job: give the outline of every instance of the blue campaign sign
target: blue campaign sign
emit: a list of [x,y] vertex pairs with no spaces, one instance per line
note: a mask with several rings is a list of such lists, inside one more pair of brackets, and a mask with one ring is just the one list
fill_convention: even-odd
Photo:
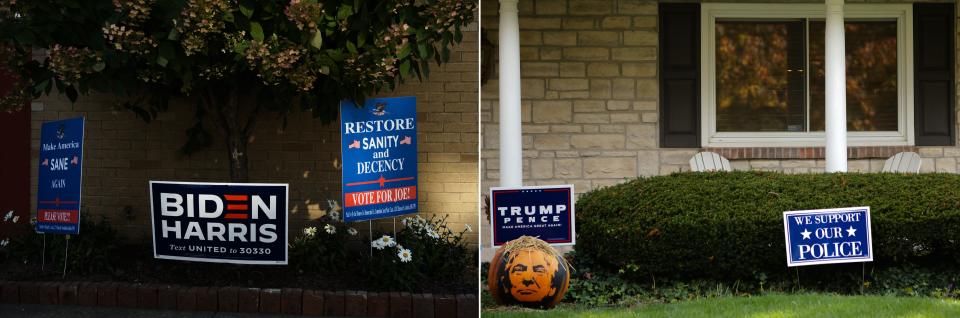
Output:
[[150,181],[151,216],[155,258],[220,263],[281,265],[287,264],[288,246],[288,184],[217,183]]
[[523,235],[536,237],[553,245],[575,245],[575,232],[574,189],[573,185],[560,185],[558,186],[537,186],[510,188],[506,187],[494,188],[490,189],[491,207],[491,215],[493,246],[500,246]]
[[47,122],[42,124],[40,141],[37,202],[37,216],[36,231],[41,233],[64,234],[79,234],[79,224],[81,201],[81,191],[84,127],[84,117]]
[[824,264],[859,262],[873,261],[872,238],[870,223],[870,207],[852,207],[844,208],[797,211],[788,211],[783,213],[788,267]]
[[348,222],[368,220],[418,212],[417,179],[417,142],[416,99],[411,96],[405,97],[367,99],[362,109],[349,101],[341,102],[341,125],[342,183],[344,220]]

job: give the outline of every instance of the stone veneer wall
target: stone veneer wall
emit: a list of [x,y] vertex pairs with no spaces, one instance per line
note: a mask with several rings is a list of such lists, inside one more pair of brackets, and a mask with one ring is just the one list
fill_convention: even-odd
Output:
[[[525,185],[574,184],[578,194],[597,188],[622,182],[635,177],[660,175],[689,170],[688,160],[701,149],[659,148],[658,87],[657,61],[658,47],[658,2],[638,0],[521,0],[519,4],[520,43],[522,87],[523,177]],[[499,9],[497,0],[482,0],[482,29],[494,45],[490,79],[481,88],[481,128],[482,136],[481,187],[484,194],[499,183],[498,88],[496,54]],[[734,170],[769,170],[795,173],[824,172],[824,159],[770,159],[730,160]],[[922,156],[921,172],[958,172],[959,147],[918,147],[916,151]],[[886,157],[849,160],[849,171],[879,172]],[[490,246],[489,220],[484,219],[482,233],[483,246]],[[491,257],[485,250],[484,259]]]
[[[83,116],[87,119],[82,201],[83,218],[106,217],[122,234],[132,238],[149,241],[151,228],[148,186],[148,180],[227,182],[229,178],[224,141],[214,132],[214,147],[188,157],[180,155],[178,151],[186,139],[185,130],[191,126],[194,116],[189,104],[176,102],[154,122],[146,124],[132,113],[118,106],[116,100],[106,96],[83,96],[73,105],[66,98],[50,95],[34,103],[32,121],[31,209],[36,210],[36,189],[40,125],[44,121]],[[458,231],[469,225],[475,230],[467,235],[468,243],[477,244],[478,134],[477,94],[478,27],[476,23],[465,29],[463,43],[452,51],[450,62],[442,67],[434,67],[429,78],[423,82],[409,81],[384,96],[416,95],[418,104],[419,180],[419,201],[423,217],[449,215],[448,222]],[[324,124],[307,113],[291,115],[287,129],[281,129],[280,120],[268,113],[262,115],[250,147],[250,182],[289,183],[290,227],[291,237],[299,232],[307,220],[318,218],[328,211],[327,199],[341,200],[340,182],[341,178],[338,122]],[[363,222],[355,227],[366,233],[367,225]]]

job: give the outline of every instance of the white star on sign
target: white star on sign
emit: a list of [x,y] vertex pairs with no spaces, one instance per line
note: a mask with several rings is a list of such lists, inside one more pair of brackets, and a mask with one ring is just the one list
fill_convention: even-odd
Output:
[[813,232],[809,232],[807,229],[803,229],[805,230],[799,234],[801,234],[803,235],[803,239],[810,239],[810,234]]
[[846,230],[848,234],[848,237],[853,236],[855,236],[855,234],[857,230],[851,226]]

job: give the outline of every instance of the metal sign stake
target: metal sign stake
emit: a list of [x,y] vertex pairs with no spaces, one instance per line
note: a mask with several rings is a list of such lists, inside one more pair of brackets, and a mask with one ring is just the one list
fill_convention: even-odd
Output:
[[800,267],[795,267],[796,271],[797,283],[798,291],[802,291],[802,287],[800,283],[799,268]]
[[46,238],[45,233],[42,234],[43,240],[42,254],[41,261],[41,272],[43,272],[45,267],[45,254],[46,242]]
[[370,241],[371,242],[370,247],[370,255],[372,258],[373,254],[373,243],[372,245],[373,240],[372,235],[373,235],[372,228],[372,220],[368,220],[368,226]]
[[65,236],[66,243],[64,257],[64,262],[63,269],[62,278],[65,278],[65,276],[67,268],[67,264],[69,247],[70,236],[69,234]]
[[393,225],[393,230],[394,238],[396,239],[397,234],[396,223],[396,217],[394,217],[393,219],[392,217]]
[[867,276],[867,264],[867,262],[860,263],[860,295],[863,295],[863,285],[867,279],[863,279]]

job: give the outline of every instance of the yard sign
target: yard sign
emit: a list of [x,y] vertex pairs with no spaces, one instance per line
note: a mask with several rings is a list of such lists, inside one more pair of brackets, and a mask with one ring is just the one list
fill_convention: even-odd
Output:
[[288,260],[288,184],[216,183],[150,181],[151,216],[155,258],[220,263],[285,265]]
[[873,261],[872,238],[870,223],[870,207],[853,207],[844,208],[797,211],[788,211],[783,213],[788,267],[825,264],[860,262]]
[[558,186],[537,186],[510,188],[504,187],[490,189],[491,207],[491,226],[493,246],[500,246],[523,235],[536,237],[552,245],[575,245],[574,185],[560,185]]
[[82,156],[84,133],[84,117],[42,123],[41,130],[41,142],[39,154],[36,231],[41,233],[62,234],[79,234],[79,223],[81,202]]
[[351,222],[390,217],[418,212],[417,184],[417,141],[416,100],[414,96],[404,97],[366,99],[364,107],[359,108],[351,101],[341,101],[341,124],[342,184],[344,221]]

